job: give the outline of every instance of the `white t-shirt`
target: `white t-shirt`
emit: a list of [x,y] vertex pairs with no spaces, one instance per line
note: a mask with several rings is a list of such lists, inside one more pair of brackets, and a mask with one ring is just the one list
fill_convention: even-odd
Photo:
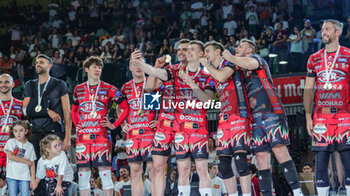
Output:
[[228,32],[227,35],[230,36],[235,34],[235,30],[237,29],[237,23],[233,20],[229,21],[226,21],[224,24],[224,28],[226,28]]
[[[126,159],[127,157],[127,153],[125,152],[118,152],[117,155],[117,159],[122,160]],[[115,145],[115,147],[125,147],[126,141],[127,140],[123,140],[121,139],[117,141]]]
[[[195,9],[195,10],[199,9],[203,9],[204,7],[203,3],[201,2],[196,2],[191,5],[191,9]],[[203,14],[202,11],[194,11],[192,14],[192,19],[195,20],[199,19],[202,15]]]
[[228,14],[232,14],[233,16],[232,5],[227,5],[229,6],[224,6],[222,7],[223,13],[223,19],[227,19]]
[[[10,151],[16,156],[21,158],[28,159],[32,161],[36,160],[36,157],[33,145],[29,142],[27,140],[27,142],[23,144],[19,142],[14,138],[10,138],[6,143],[4,149],[5,154],[9,151]],[[31,176],[30,175],[30,169],[28,165],[24,163],[13,161],[9,159],[7,159],[6,173],[6,177],[9,178],[17,180],[21,180],[30,181]]]
[[151,194],[151,184],[150,180],[146,179],[145,178],[144,185],[144,192],[143,196],[147,196]]
[[[303,53],[303,43],[301,39],[299,42],[293,41],[289,42],[291,43],[290,52],[299,53]],[[295,34],[292,34],[288,37],[293,40],[298,38],[299,37]]]
[[126,182],[125,182],[122,180],[118,182],[117,181],[114,187],[114,191],[120,194],[120,190],[122,189],[124,185],[131,185],[130,182],[130,180],[129,180]]
[[66,155],[64,151],[61,151],[61,153],[50,160],[41,158],[39,159],[38,163],[36,176],[41,179],[45,178],[46,176],[46,179],[57,179],[59,175],[63,175],[63,181],[72,182],[73,178],[73,171],[69,163]]
[[212,196],[220,196],[225,193],[227,193],[223,180],[216,176],[214,179],[211,179],[212,183]]
[[256,12],[252,12],[248,11],[246,14],[246,20],[248,20],[248,24],[251,25],[255,25],[259,24],[258,17]]

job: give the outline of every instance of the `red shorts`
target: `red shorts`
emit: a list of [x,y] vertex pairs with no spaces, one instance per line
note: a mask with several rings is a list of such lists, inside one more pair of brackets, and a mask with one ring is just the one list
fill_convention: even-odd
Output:
[[191,156],[192,155],[194,159],[200,159],[198,158],[208,159],[208,143],[209,135],[195,132],[190,133],[188,132],[178,132],[176,133],[175,134],[175,142],[176,158],[179,159],[185,159]]
[[349,133],[350,129],[350,113],[337,113],[331,114],[315,113],[313,121],[313,133],[312,150],[317,151],[331,151],[329,152],[337,151],[341,151],[350,149],[350,137]]
[[108,139],[108,138],[98,135],[94,134],[79,134],[77,140],[76,148],[77,166],[80,167],[87,167],[91,168],[92,167],[107,166],[111,166],[111,153],[112,155],[111,147],[111,143]]
[[249,119],[245,118],[241,118],[240,116],[234,115],[229,115],[225,114],[220,117],[217,134],[217,153],[225,155],[233,155],[234,152],[238,150],[244,150],[248,152],[250,151],[250,145],[251,139],[250,141],[251,136],[250,134],[251,128],[250,124]]
[[174,139],[175,132],[174,128],[178,126],[176,125],[174,126],[175,121],[164,119],[160,119],[159,118],[157,127],[153,141],[154,149],[153,147],[152,155],[169,156],[171,153],[171,147],[173,143]]
[[132,129],[134,130],[129,130],[127,136],[126,149],[128,162],[152,161],[152,157],[151,155],[153,147],[154,131],[142,129]]

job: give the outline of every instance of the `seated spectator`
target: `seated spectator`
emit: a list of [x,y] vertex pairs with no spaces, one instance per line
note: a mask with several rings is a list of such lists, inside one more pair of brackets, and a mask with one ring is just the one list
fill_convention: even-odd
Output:
[[232,16],[230,13],[227,17],[227,21],[226,21],[223,26],[224,30],[226,28],[228,32],[227,33],[228,37],[229,36],[235,35],[236,31],[236,30],[238,27],[236,21],[235,22],[232,18]]
[[164,194],[164,195],[169,196],[177,196],[178,194],[178,183],[177,168],[172,168],[170,174],[171,175],[167,178],[165,191]]
[[150,196],[151,192],[151,182],[148,177],[149,177],[149,175],[146,169],[146,173],[143,174],[142,179],[143,177],[144,187],[144,191],[143,196]]
[[309,162],[305,162],[302,169],[302,173],[312,173],[312,168],[310,163]]
[[218,168],[217,164],[213,163],[209,163],[208,168],[208,169],[212,184],[212,195],[215,196],[227,196],[227,193],[223,180],[217,176],[218,174]]
[[127,161],[126,146],[125,147],[126,141],[126,133],[124,132],[121,133],[122,137],[122,138],[116,141],[116,142],[114,150],[117,154],[117,167],[120,168],[121,166],[125,166],[127,165]]
[[7,183],[6,176],[3,172],[1,175],[0,173],[0,196],[7,196],[8,194]]
[[126,185],[130,185],[130,177],[128,168],[126,166],[122,166],[119,170],[119,173],[122,179],[121,181],[117,182],[116,183],[114,187],[115,195],[116,196],[122,196],[123,194],[124,186]]
[[190,183],[197,182],[199,182],[199,177],[197,173],[196,166],[194,162],[191,162],[191,172],[189,178],[190,176]]
[[211,137],[210,136],[208,144],[209,150],[208,164],[209,163],[216,163],[218,159],[218,158],[215,142],[213,138]]
[[168,54],[172,54],[173,52],[173,50],[172,45],[171,47],[167,39],[163,39],[163,44],[160,49],[159,54],[158,56],[162,56]]
[[0,74],[6,73],[12,75],[13,73],[14,60],[10,58],[8,54],[4,53],[2,58],[0,60]]
[[257,169],[255,165],[253,164],[249,164],[249,168],[251,177],[252,179],[251,178],[252,186],[252,196],[260,196],[261,194],[261,192],[259,186],[259,182],[257,176]]

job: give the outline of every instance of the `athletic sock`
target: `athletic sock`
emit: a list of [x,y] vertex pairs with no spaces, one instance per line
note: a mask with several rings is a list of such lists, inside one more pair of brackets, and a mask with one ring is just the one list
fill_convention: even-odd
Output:
[[304,196],[303,192],[302,192],[301,188],[297,188],[299,189],[293,189],[293,195],[296,196]]
[[316,187],[318,195],[321,196],[328,196],[329,194],[329,187]]
[[189,196],[191,192],[191,187],[188,185],[184,185],[186,186],[178,186],[178,196]]
[[246,194],[242,194],[242,196],[251,196],[251,193],[244,193]]
[[239,196],[237,191],[236,193],[228,195],[231,196]]
[[199,191],[201,196],[212,196],[212,189],[210,188],[200,188]]

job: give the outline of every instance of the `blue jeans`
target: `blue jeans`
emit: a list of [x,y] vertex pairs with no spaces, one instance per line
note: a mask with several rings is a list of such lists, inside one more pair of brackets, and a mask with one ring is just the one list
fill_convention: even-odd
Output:
[[7,182],[8,188],[9,196],[18,196],[18,190],[20,191],[21,195],[22,196],[30,196],[30,181],[18,180],[13,179],[9,178],[7,178]]

